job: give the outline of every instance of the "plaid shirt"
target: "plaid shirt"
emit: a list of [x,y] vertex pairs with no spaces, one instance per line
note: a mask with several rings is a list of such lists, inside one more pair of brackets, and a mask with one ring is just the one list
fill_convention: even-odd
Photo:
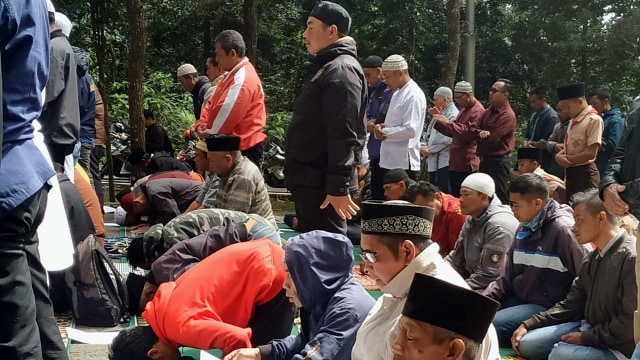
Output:
[[261,216],[273,224],[277,227],[267,190],[261,173],[257,166],[245,157],[242,158],[231,172],[227,178],[220,178],[219,189],[214,204],[213,208],[232,210],[243,212],[249,214],[256,214]]

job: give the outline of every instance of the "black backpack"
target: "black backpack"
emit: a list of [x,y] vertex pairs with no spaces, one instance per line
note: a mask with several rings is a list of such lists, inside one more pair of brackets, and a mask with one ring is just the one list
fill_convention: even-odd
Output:
[[77,324],[86,326],[105,327],[112,327],[129,320],[127,315],[128,297],[127,289],[120,274],[115,267],[104,248],[99,244],[93,235],[90,235],[76,246],[76,251],[74,255],[74,264],[65,274],[65,280],[71,292],[71,304],[72,312]]

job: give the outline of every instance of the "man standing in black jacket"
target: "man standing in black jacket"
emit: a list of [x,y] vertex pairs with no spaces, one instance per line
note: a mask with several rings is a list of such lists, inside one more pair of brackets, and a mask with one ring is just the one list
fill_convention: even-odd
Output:
[[355,40],[347,36],[351,23],[350,15],[342,6],[324,0],[315,6],[309,16],[303,38],[308,51],[314,58],[303,88],[295,101],[295,109],[287,132],[286,155],[286,185],[291,191],[302,231],[323,230],[336,233],[346,234],[346,219],[351,219],[359,209],[350,196],[358,190],[356,167],[360,162],[365,135],[364,119],[367,97],[367,88],[363,71],[357,59]]
[[627,126],[618,145],[615,149],[601,180],[600,185],[600,194],[608,210],[615,216],[620,217],[630,213],[640,219],[640,157],[635,156],[640,150],[640,135],[639,131],[640,115],[640,104],[633,107],[627,118]]

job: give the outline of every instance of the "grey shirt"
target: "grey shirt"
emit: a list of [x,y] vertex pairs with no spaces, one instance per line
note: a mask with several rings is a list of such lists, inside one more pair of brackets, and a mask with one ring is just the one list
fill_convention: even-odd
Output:
[[195,200],[204,208],[212,208],[218,191],[219,181],[219,177],[211,173],[206,173],[206,181],[202,189]]

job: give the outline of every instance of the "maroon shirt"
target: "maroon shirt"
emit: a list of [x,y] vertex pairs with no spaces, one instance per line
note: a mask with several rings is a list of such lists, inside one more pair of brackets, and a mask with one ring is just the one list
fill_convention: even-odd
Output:
[[477,149],[477,153],[479,157],[488,156],[495,156],[506,155],[514,148],[515,142],[515,138],[516,116],[509,103],[497,108],[492,106],[486,110],[478,122],[478,129],[483,130],[490,131],[490,136],[484,140],[477,137],[478,144]]
[[455,121],[442,124],[436,121],[434,128],[443,134],[452,138],[452,143],[450,149],[449,171],[464,172],[474,172],[478,170],[480,161],[476,153],[476,149],[477,145],[476,141],[479,131],[477,127],[478,121],[484,112],[484,107],[477,99],[475,103],[471,108],[461,108]]

